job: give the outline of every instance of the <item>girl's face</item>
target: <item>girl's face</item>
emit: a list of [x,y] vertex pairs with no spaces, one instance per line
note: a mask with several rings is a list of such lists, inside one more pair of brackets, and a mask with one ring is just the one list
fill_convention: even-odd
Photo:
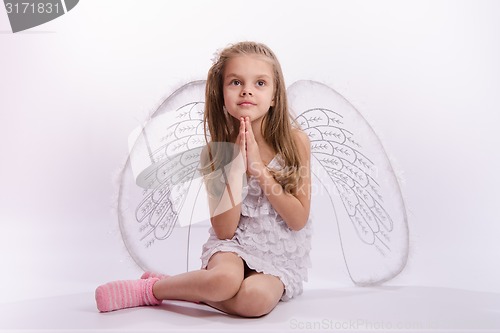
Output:
[[231,58],[226,62],[223,77],[223,88],[224,104],[229,114],[237,119],[248,116],[251,122],[258,120],[262,120],[262,118],[274,104],[274,73],[272,64],[263,57],[255,55],[243,55]]

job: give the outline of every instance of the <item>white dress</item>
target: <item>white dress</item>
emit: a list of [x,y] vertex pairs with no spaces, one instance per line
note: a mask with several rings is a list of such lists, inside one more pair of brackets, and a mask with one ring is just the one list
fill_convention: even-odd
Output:
[[[291,230],[276,212],[264,194],[256,178],[249,176],[247,194],[242,203],[241,212],[241,218],[233,238],[225,240],[218,239],[213,229],[209,229],[209,238],[203,246],[201,258],[202,262],[202,268],[206,268],[210,257],[217,252],[234,252],[243,259],[248,267],[253,270],[278,277],[284,285],[285,289],[281,300],[286,301],[302,293],[303,289],[302,282],[307,280],[307,270],[311,265],[309,253],[311,248],[311,221],[309,220],[304,228],[298,231]],[[268,165],[269,168],[282,168],[276,155]]]

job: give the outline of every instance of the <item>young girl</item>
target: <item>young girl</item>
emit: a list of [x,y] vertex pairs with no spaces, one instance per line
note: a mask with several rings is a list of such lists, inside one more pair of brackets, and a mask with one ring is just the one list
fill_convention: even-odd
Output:
[[[205,170],[224,169],[220,152],[210,148],[214,142],[233,142],[241,158],[234,160],[231,168],[217,179],[222,185],[224,195],[209,195],[209,206],[212,218],[209,239],[203,246],[202,269],[173,276],[168,276],[147,272],[138,280],[111,282],[96,288],[96,300],[98,309],[103,312],[143,305],[158,305],[164,300],[181,300],[204,303],[229,314],[247,317],[257,317],[269,313],[280,300],[286,301],[302,293],[302,281],[307,279],[311,235],[309,218],[311,185],[310,168],[310,149],[308,137],[293,124],[288,110],[285,85],[281,67],[274,53],[265,45],[252,42],[242,42],[224,49],[209,71],[206,87],[205,126],[210,131],[211,141],[202,154],[201,162]],[[209,193],[216,187],[207,176],[205,182]],[[248,187],[244,186],[243,175],[247,177]]]

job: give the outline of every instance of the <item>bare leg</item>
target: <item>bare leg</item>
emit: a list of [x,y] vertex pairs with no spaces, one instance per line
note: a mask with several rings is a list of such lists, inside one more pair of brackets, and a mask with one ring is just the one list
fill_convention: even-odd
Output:
[[205,303],[215,308],[227,313],[245,317],[259,317],[268,314],[279,302],[284,291],[284,286],[280,279],[271,275],[259,273],[253,271],[244,279],[240,289],[235,296],[229,299],[218,302],[209,301],[205,301]]
[[133,306],[160,304],[162,300],[182,300],[198,302],[203,302],[226,313],[247,317],[258,317],[267,314],[277,305],[284,291],[284,286],[276,276],[248,271],[245,278],[245,263],[236,254],[228,252],[220,252],[213,255],[206,270],[201,270],[185,273],[159,280],[155,278],[126,281],[115,281],[98,287],[96,291],[96,299],[99,310],[105,312]]
[[232,298],[239,290],[244,278],[244,261],[234,253],[228,252],[218,252],[211,257],[206,270],[200,270],[188,272],[173,276],[160,280],[153,285],[153,294],[157,299],[168,300],[182,300],[198,302],[218,302]]

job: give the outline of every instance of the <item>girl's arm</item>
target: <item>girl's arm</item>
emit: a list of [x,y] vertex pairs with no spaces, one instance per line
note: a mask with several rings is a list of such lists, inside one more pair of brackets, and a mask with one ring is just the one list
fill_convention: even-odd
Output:
[[209,196],[210,219],[213,230],[219,239],[231,239],[234,235],[240,219],[241,211],[243,180],[242,174],[234,171],[233,167],[232,170],[228,172],[226,171],[221,175],[225,180],[222,190],[220,195],[214,196]]
[[[219,239],[230,239],[233,237],[240,220],[241,214],[241,207],[243,187],[243,177],[245,177],[246,167],[246,160],[244,152],[245,142],[244,131],[244,127],[242,127],[238,136],[236,140],[236,145],[239,149],[235,158],[230,164],[212,172],[204,177],[205,184],[207,188],[211,223],[213,230]],[[202,164],[212,160],[209,155],[207,149],[203,149],[201,156]]]
[[298,188],[296,196],[285,192],[282,187],[274,178],[265,167],[258,177],[258,180],[262,189],[275,210],[284,220],[290,229],[298,231],[304,227],[308,221],[310,209],[311,189],[310,160],[310,143],[306,134],[299,130],[295,130],[294,134],[301,160],[303,163],[300,173]]

